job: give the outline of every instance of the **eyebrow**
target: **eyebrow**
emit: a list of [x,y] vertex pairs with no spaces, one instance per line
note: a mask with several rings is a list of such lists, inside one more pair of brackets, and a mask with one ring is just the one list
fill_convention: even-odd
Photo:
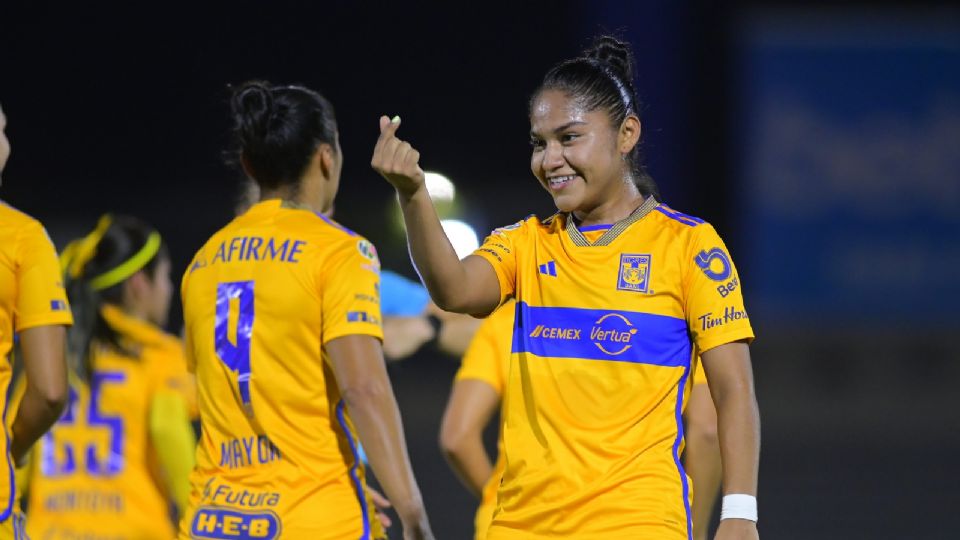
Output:
[[[588,122],[578,120],[574,120],[564,124],[552,130],[554,134],[555,133],[559,133],[564,131],[576,125],[586,125]],[[537,133],[531,130],[530,132],[530,136],[533,137],[537,136]]]

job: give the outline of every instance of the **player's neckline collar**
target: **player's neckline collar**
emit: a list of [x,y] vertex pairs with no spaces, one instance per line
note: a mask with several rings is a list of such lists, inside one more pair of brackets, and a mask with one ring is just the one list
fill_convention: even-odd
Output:
[[654,210],[660,203],[652,196],[648,196],[642,204],[627,217],[615,223],[602,235],[595,242],[591,243],[575,225],[572,213],[566,214],[566,230],[571,240],[575,245],[587,247],[594,246],[607,246],[631,225],[644,217]]

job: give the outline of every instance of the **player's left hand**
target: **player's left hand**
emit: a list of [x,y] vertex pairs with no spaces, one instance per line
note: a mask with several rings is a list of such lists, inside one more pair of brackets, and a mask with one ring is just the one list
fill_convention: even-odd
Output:
[[390,501],[382,494],[371,487],[367,486],[376,510],[376,516],[381,523],[384,529],[388,529],[392,524],[392,520],[386,512],[386,510],[392,507]]
[[743,519],[726,519],[721,521],[714,540],[759,540],[759,535],[756,523],[752,521]]

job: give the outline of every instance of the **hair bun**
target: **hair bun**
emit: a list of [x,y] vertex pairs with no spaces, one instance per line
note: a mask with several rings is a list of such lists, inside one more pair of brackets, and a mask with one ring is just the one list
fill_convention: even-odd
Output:
[[249,81],[234,89],[231,99],[231,108],[236,123],[236,127],[244,140],[249,141],[265,138],[275,107],[271,87],[266,81]]
[[633,58],[631,49],[629,44],[609,35],[601,35],[596,38],[591,46],[585,51],[583,56],[606,64],[625,82],[632,86],[633,78]]

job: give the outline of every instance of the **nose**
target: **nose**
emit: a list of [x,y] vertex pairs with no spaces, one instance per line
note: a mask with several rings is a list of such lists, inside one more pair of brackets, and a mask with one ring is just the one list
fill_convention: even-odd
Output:
[[545,171],[552,171],[563,167],[565,163],[562,150],[562,146],[557,141],[551,141],[546,144],[543,155],[543,160],[542,164]]

